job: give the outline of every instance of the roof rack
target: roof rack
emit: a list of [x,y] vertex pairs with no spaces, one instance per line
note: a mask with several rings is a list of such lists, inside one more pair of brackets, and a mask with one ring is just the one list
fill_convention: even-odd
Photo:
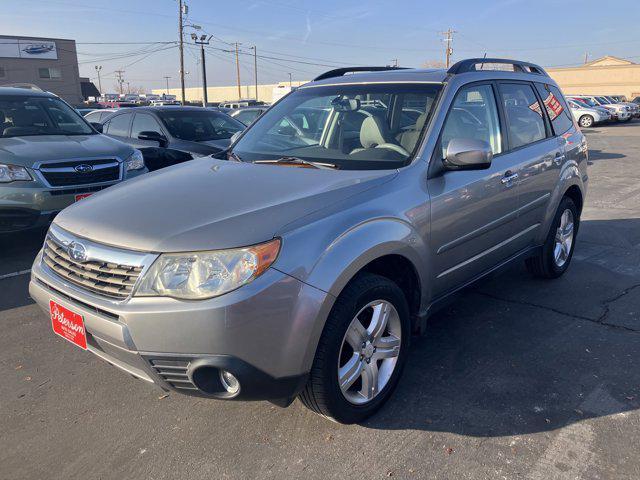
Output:
[[340,68],[328,71],[316,77],[313,81],[317,81],[335,77],[339,77],[343,76],[347,73],[358,72],[374,72],[381,71],[398,70],[402,70],[406,69],[405,67],[387,66],[371,66],[369,67],[348,67]]
[[482,68],[478,69],[476,66],[486,64],[503,64],[512,65],[515,72],[530,73],[548,76],[547,72],[541,67],[532,63],[514,60],[495,58],[472,58],[459,61],[448,69],[447,73],[452,74],[458,74],[468,72],[482,71]]

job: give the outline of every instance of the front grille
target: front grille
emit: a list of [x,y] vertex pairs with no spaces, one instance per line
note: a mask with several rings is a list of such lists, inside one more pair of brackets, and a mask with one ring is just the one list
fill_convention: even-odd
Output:
[[170,385],[175,389],[184,390],[198,390],[192,382],[188,379],[187,371],[190,361],[189,359],[176,358],[166,359],[156,359],[150,358],[148,360],[154,370]]
[[55,242],[50,234],[45,240],[42,261],[59,275],[70,282],[91,292],[111,298],[124,299],[130,296],[143,267],[118,264],[94,260],[79,262],[71,258],[65,247]]
[[[101,159],[99,160],[83,160],[64,162],[50,163],[41,165],[39,169],[46,181],[53,187],[59,187],[102,183],[116,181],[120,179],[120,165],[118,161],[114,159]],[[76,167],[82,170],[81,166],[90,171],[77,171]]]

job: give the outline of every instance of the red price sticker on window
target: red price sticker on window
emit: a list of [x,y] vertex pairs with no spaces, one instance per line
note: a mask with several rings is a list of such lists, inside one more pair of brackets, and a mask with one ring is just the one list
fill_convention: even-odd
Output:
[[551,120],[554,120],[557,116],[561,114],[563,110],[562,104],[558,100],[551,92],[548,96],[544,101],[545,106],[548,114]]

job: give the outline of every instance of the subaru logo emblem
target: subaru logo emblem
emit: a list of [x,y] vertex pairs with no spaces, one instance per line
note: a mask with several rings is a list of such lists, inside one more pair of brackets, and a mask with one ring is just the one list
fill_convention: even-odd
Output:
[[90,165],[86,164],[81,164],[74,167],[74,170],[79,173],[88,173],[92,171],[93,169],[94,168]]
[[67,252],[72,259],[78,262],[83,262],[87,260],[86,248],[82,244],[75,242],[71,242],[67,248]]

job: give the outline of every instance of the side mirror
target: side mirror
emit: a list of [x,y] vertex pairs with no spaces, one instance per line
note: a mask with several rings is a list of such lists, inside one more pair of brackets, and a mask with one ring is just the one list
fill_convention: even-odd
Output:
[[92,122],[90,123],[93,128],[100,133],[103,133],[103,125],[100,123],[96,122]]
[[162,134],[158,132],[154,131],[144,131],[139,133],[138,138],[139,140],[150,141],[157,141],[160,147],[166,147],[168,143],[166,137]]
[[454,138],[449,141],[446,151],[445,159],[443,161],[446,168],[453,170],[469,170],[486,169],[490,167],[493,156],[492,150],[490,146],[487,142],[480,140],[464,138]]

